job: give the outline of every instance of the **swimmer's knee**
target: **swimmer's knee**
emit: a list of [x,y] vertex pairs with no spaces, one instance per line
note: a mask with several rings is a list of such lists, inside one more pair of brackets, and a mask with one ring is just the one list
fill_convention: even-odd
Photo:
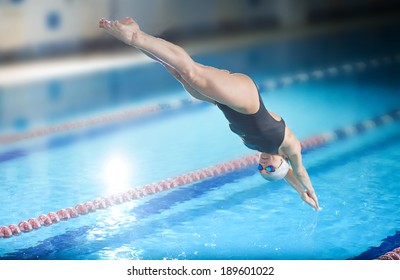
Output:
[[190,84],[191,85],[198,85],[200,80],[201,80],[201,69],[198,68],[200,67],[195,64],[197,63],[186,63],[180,70],[180,74],[184,80]]

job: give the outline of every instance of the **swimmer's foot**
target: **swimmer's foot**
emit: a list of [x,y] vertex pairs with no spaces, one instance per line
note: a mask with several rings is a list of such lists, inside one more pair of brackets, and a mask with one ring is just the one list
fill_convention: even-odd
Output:
[[128,17],[117,21],[110,21],[103,18],[99,22],[99,27],[104,29],[111,35],[125,43],[129,45],[135,46],[141,32],[139,25],[131,18]]

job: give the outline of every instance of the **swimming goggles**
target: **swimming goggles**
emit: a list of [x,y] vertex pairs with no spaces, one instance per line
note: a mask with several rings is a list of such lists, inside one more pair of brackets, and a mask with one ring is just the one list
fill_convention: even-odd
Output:
[[281,163],[278,168],[276,168],[272,165],[269,165],[264,168],[260,163],[258,166],[258,170],[261,171],[265,169],[266,171],[272,173],[270,172],[275,172],[276,170],[280,168],[283,162],[283,160],[281,160]]

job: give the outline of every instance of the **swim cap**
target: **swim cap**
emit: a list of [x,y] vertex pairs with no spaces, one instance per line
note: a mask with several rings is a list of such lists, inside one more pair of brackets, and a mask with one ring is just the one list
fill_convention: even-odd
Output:
[[265,173],[260,173],[261,176],[265,179],[269,181],[277,181],[284,178],[288,172],[289,170],[289,164],[286,159],[283,159],[281,166],[273,171],[275,172]]

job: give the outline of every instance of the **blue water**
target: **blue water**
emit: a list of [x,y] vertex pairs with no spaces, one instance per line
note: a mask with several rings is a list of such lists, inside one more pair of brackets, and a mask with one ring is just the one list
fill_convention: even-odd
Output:
[[[251,168],[196,183],[127,203],[49,227],[0,241],[0,259],[329,259],[374,258],[398,246],[400,226],[400,191],[397,184],[399,178],[400,124],[393,124],[304,154],[304,161],[318,195],[322,211],[316,212],[301,201],[296,192],[283,182],[267,183]],[[201,105],[178,111],[173,114],[166,113],[148,120],[66,133],[0,147],[0,225],[6,225],[127,189],[178,175],[253,153],[243,146],[239,138],[230,132],[221,112],[212,105]],[[300,140],[388,112],[400,107],[399,65],[392,65],[361,73],[299,84],[262,94],[266,107],[281,115]],[[228,60],[234,70],[245,68],[258,83],[281,73],[291,73],[334,65],[350,59],[370,58],[374,54],[393,54],[392,45],[383,51],[379,44],[367,36],[372,43],[360,53],[351,48],[323,55],[326,59],[306,61],[299,58],[290,65],[287,61],[275,61],[276,73],[271,72],[272,65],[263,70],[253,61],[266,60],[272,56],[267,50],[291,53],[313,43],[328,44],[332,38],[307,38],[303,41],[257,46],[232,52],[204,55],[198,58],[203,62],[212,61],[223,66]],[[121,97],[122,103],[110,101],[110,106],[91,108],[102,113],[140,104],[151,104],[164,98],[172,100],[186,96],[183,91],[174,85],[165,90],[168,98],[156,94],[139,100],[129,100]],[[131,83],[128,73],[139,70],[132,69],[119,73],[101,73],[102,77],[110,75],[114,91],[125,92],[118,85],[124,86]],[[86,116],[81,111],[69,115],[52,115],[51,121]],[[159,65],[145,65],[144,78],[160,71]],[[145,93],[147,88],[139,83],[134,91]],[[334,35],[335,41],[339,37],[348,42],[352,37]],[[155,86],[169,85],[172,80]],[[390,244],[379,250],[383,243]]]

